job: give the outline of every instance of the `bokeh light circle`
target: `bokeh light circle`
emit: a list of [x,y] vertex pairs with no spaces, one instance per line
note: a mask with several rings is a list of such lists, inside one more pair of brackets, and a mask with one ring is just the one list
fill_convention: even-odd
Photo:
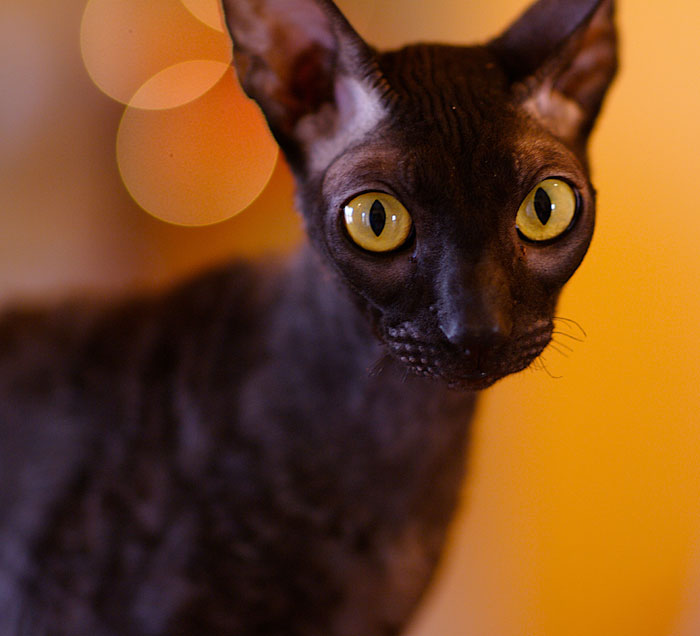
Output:
[[[228,219],[243,210],[255,200],[268,183],[276,162],[278,149],[257,106],[242,93],[231,68],[227,67],[214,87],[202,96],[181,106],[160,111],[148,110],[131,106],[126,109],[117,135],[117,159],[123,182],[135,201],[151,215],[173,224],[195,226],[208,225]],[[191,74],[196,70],[192,65],[202,65],[202,74],[214,76],[219,70],[210,66],[223,63],[206,61],[189,62],[184,74]],[[144,101],[143,95],[156,94],[153,86],[164,83],[157,75],[144,85],[134,97],[133,103]],[[172,77],[182,74],[182,70],[171,68],[163,72]]]
[[[194,19],[192,7],[187,7],[179,0],[90,0],[85,8],[81,25],[81,51],[85,67],[95,84],[104,92],[115,100],[128,104],[143,85],[162,70],[190,60],[209,60],[229,63],[231,59],[231,42],[219,25],[213,29],[200,19]],[[198,15],[211,20],[211,9],[206,10],[207,2],[193,2]],[[203,92],[209,89],[210,85],[203,88]]]
[[225,63],[208,60],[194,60],[180,63],[165,69],[154,76],[139,89],[130,102],[129,106],[135,108],[156,110],[169,109],[184,105],[198,98],[204,94],[220,80],[230,67]]
[[183,4],[191,13],[205,24],[214,29],[224,31],[223,14],[221,8],[221,3],[217,0],[181,0]]

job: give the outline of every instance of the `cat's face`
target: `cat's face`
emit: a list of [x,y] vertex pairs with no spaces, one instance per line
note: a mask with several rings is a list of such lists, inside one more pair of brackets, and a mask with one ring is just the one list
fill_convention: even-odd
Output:
[[[397,357],[418,373],[441,377],[454,384],[476,389],[529,365],[550,341],[555,304],[560,290],[581,262],[592,235],[596,201],[581,159],[554,137],[541,129],[509,95],[505,78],[484,50],[447,50],[422,46],[382,60],[392,76],[410,82],[414,55],[427,60],[420,85],[413,83],[384,121],[359,142],[334,159],[321,178],[321,198],[314,196],[307,204],[307,225],[320,228],[313,236],[324,244],[336,269],[366,304],[379,335]],[[553,189],[554,183],[573,192],[574,216],[554,239],[535,241],[518,231],[518,211],[534,189]],[[401,203],[398,214],[410,217],[410,229],[401,244],[385,252],[373,252],[392,220],[384,218],[383,232],[353,238],[346,217],[346,206],[359,198],[366,216],[376,200],[374,193],[387,194]],[[449,58],[458,57],[464,85],[441,85],[449,81]],[[557,220],[552,215],[543,229]],[[436,78],[428,69],[439,68]]]
[[[539,2],[500,38],[485,47],[415,46],[378,56],[359,39],[330,3],[319,0],[297,0],[291,14],[273,0],[231,0],[228,10],[244,86],[260,103],[298,178],[301,205],[309,235],[365,309],[389,351],[416,373],[440,378],[459,388],[478,389],[529,365],[549,342],[558,294],[580,263],[589,245],[594,226],[595,202],[587,171],[585,142],[615,67],[611,4],[606,2],[564,0],[553,13],[550,2]],[[281,62],[268,52],[274,44],[247,28],[237,37],[237,25],[252,20],[262,31],[278,34],[283,23],[289,39],[278,42],[293,63]],[[537,50],[532,35],[550,35],[552,50]]]

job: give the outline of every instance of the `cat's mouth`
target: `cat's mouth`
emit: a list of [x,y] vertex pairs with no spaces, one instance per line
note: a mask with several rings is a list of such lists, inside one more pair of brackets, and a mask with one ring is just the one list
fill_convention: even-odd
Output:
[[386,329],[384,339],[393,357],[397,359],[416,375],[443,381],[451,388],[461,390],[482,390],[492,385],[501,378],[525,369],[540,355],[551,339],[552,328],[551,323],[541,322],[517,337],[511,338],[508,343],[492,349],[470,350],[461,350],[446,341],[422,339],[411,333],[410,328],[400,326]]

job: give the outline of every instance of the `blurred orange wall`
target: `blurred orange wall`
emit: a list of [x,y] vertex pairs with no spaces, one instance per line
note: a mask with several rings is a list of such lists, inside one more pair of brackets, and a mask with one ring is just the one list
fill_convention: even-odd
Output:
[[[528,371],[500,383],[483,396],[463,506],[453,531],[451,546],[435,586],[416,619],[409,636],[689,636],[700,633],[700,485],[700,350],[699,339],[700,219],[694,194],[700,163],[699,4],[690,0],[668,0],[662,3],[621,1],[619,10],[623,67],[594,138],[592,160],[599,196],[598,223],[594,244],[583,266],[567,288],[559,313],[582,324],[589,336],[567,358],[552,349],[545,355],[548,371]],[[162,283],[233,254],[253,255],[268,247],[288,247],[301,235],[291,207],[292,183],[281,163],[262,197],[238,217],[212,227],[188,229],[162,223],[141,211],[122,187],[115,161],[116,131],[124,109],[94,88],[81,63],[78,35],[85,0],[6,0],[0,8],[0,76],[12,92],[0,112],[0,296],[54,296],[76,287],[121,288]],[[338,0],[359,31],[379,46],[395,46],[414,39],[468,42],[494,35],[527,4],[526,0]]]
[[[694,196],[700,161],[700,38],[700,5],[690,0],[659,2],[618,2],[622,40],[622,70],[595,135],[592,150],[594,180],[599,192],[598,221],[594,244],[581,270],[568,286],[558,313],[582,323],[589,337],[566,358],[551,348],[545,358],[554,380],[543,371],[527,372],[501,382],[484,396],[464,506],[453,533],[452,547],[436,588],[416,622],[410,636],[687,636],[700,633],[700,580],[698,532],[700,528],[700,218]],[[426,3],[412,0],[376,2],[341,2],[376,41],[395,45],[407,39],[467,41],[495,34],[529,3],[524,0]]]

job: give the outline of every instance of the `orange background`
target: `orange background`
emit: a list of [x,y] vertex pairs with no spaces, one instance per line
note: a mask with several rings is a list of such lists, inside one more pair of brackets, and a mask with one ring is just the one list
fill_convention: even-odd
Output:
[[[568,358],[550,350],[546,363],[555,380],[543,371],[528,371],[500,383],[483,395],[463,505],[453,530],[451,544],[435,586],[418,615],[409,636],[688,636],[700,634],[700,346],[697,338],[700,319],[700,221],[695,184],[700,166],[700,37],[700,5],[693,0],[619,3],[623,67],[594,138],[591,159],[600,196],[596,237],[585,263],[567,288],[559,313],[582,323],[589,336]],[[0,223],[0,296],[47,298],[75,288],[120,289],[164,283],[213,261],[292,245],[301,234],[291,207],[292,186],[288,171],[279,163],[261,197],[238,217],[210,227],[189,229],[163,223],[144,213],[130,198],[121,181],[115,158],[117,132],[125,107],[98,92],[81,61],[80,26],[85,0],[6,0],[0,8]],[[339,0],[360,33],[379,46],[394,46],[416,39],[468,42],[494,35],[527,4],[527,0],[433,0]],[[174,12],[156,23],[181,44],[178,28],[209,38],[198,22],[191,27],[173,0],[154,0],[150,6]],[[202,57],[202,47],[168,63]]]

